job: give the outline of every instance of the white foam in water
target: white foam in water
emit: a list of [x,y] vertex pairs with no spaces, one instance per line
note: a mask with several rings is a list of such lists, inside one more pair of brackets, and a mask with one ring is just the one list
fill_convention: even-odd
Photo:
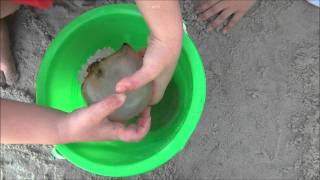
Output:
[[79,76],[78,78],[81,84],[82,84],[85,78],[88,74],[87,69],[92,63],[101,61],[104,58],[109,56],[114,53],[114,50],[111,48],[110,47],[106,48],[98,49],[94,55],[89,57],[87,61],[87,63],[83,64],[80,71]]

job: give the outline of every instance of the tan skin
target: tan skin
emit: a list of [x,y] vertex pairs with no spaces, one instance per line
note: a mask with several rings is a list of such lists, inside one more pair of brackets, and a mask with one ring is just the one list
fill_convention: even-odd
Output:
[[250,9],[256,2],[256,0],[207,0],[207,1],[197,8],[197,13],[201,19],[206,21],[207,20],[211,17],[217,15],[218,15],[213,21],[209,22],[208,31],[210,31],[216,28],[222,24],[223,22],[227,22],[227,25],[223,28],[222,33],[226,33],[237,24],[240,20]]
[[150,108],[147,108],[142,114],[137,124],[126,126],[120,123],[108,120],[107,116],[121,106],[125,100],[125,94],[118,94],[108,97],[101,101],[86,108],[80,109],[68,114],[61,111],[37,106],[32,104],[28,104],[7,100],[1,100],[1,143],[20,144],[56,144],[85,141],[107,141],[111,140],[134,141],[140,141],[146,134],[150,127]]
[[0,13],[0,69],[4,74],[6,79],[6,83],[10,85],[14,84],[14,83],[18,78],[18,76],[13,56],[10,49],[10,45],[9,34],[6,19],[6,17],[14,13],[19,7],[19,6],[15,4],[8,0],[1,0],[0,3],[1,10]]
[[116,91],[119,93],[129,92],[139,88],[151,81],[154,81],[153,99],[152,97],[151,105],[158,103],[161,99],[169,82],[170,81],[176,66],[182,44],[182,34],[183,30],[182,25],[182,19],[178,0],[166,1],[161,0],[155,1],[157,0],[151,1],[137,0],[136,2],[146,21],[151,31],[151,35],[149,38],[149,43],[144,55],[142,68],[134,74],[119,81],[116,86]]
[[107,115],[114,111],[122,105],[124,101],[126,92],[136,89],[153,80],[154,80],[154,94],[152,104],[160,100],[167,85],[174,71],[181,48],[182,34],[182,19],[180,13],[178,1],[145,1],[137,0],[137,4],[151,30],[151,34],[148,47],[145,52],[144,61],[142,69],[130,77],[124,79],[118,83],[116,89],[118,94],[108,97],[101,101],[86,108],[80,109],[68,114],[61,111],[18,102],[1,99],[1,143],[12,144],[55,144],[85,141],[106,141],[110,140],[137,141],[141,140],[147,133],[150,127],[151,118],[150,115],[150,108],[146,108],[137,124],[126,126],[120,123],[112,122],[107,119]]

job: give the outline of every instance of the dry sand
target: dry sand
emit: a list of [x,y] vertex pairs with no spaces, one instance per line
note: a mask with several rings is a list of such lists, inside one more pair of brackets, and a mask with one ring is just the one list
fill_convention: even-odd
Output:
[[[244,178],[257,179],[320,179],[319,172],[319,131],[320,125],[319,110],[319,9],[301,0],[260,1],[250,12],[229,34],[224,35],[219,32],[206,33],[204,24],[198,21],[193,9],[200,1],[185,0],[181,2],[184,17],[190,34],[199,49],[205,66],[207,79],[207,97],[206,106],[199,126],[184,150],[169,162],[156,170],[147,174],[131,179],[240,179]],[[49,11],[43,11],[23,6],[10,20],[12,47],[21,77],[14,87],[1,86],[1,97],[27,102],[33,102],[35,93],[35,79],[41,59],[49,43],[59,30],[72,19],[86,10],[100,5],[110,3],[102,0],[92,3],[85,1],[63,1],[59,0]],[[53,146],[21,145],[1,145],[1,179],[98,179],[103,178],[85,172],[62,160],[55,159],[49,154]]]

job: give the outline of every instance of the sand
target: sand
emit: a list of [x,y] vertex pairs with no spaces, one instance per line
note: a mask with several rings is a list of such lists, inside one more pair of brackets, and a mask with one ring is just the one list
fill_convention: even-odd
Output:
[[[197,129],[184,150],[169,162],[154,171],[130,179],[277,179],[319,179],[319,131],[320,127],[319,112],[319,31],[319,9],[301,0],[294,0],[260,1],[240,23],[228,34],[224,35],[218,31],[210,33],[205,31],[205,24],[197,20],[193,9],[200,1],[185,0],[181,2],[184,18],[190,35],[198,48],[204,62],[207,79],[207,99],[204,113]],[[48,45],[65,24],[86,10],[110,2],[102,1],[92,2],[80,1],[58,1],[54,7],[47,11],[43,11],[23,6],[10,20],[12,46],[21,76],[17,84],[12,87],[1,86],[1,97],[27,102],[34,102],[35,92],[35,79],[41,59]],[[1,179],[104,179],[82,171],[64,160],[55,159],[49,154],[53,146],[23,145],[1,145]]]

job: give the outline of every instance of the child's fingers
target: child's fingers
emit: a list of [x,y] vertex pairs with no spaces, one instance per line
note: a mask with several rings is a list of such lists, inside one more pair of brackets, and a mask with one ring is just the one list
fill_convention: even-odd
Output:
[[212,23],[211,22],[208,30],[210,31],[216,28],[222,23],[229,17],[234,13],[234,11],[230,9],[227,9],[225,10],[217,17],[216,18]]
[[228,22],[227,26],[223,29],[223,33],[227,33],[229,30],[235,26],[237,22],[239,22],[241,18],[242,18],[244,14],[239,12],[235,13],[231,20]]
[[99,131],[101,139],[110,140],[117,140],[119,139],[118,134],[124,130],[125,129],[125,125],[119,122],[115,122],[107,121],[109,122],[104,125],[106,126],[102,126]]
[[141,114],[140,113],[141,117],[138,121],[138,126],[144,126],[146,122],[147,118],[150,118],[150,114],[151,108],[150,107],[146,107],[142,113]]
[[120,80],[116,85],[116,92],[119,93],[124,93],[132,91],[138,89],[153,80],[161,73],[163,69],[166,64],[165,63],[166,54],[163,53],[163,51],[166,52],[162,46],[161,42],[157,41],[153,41],[149,38],[149,46],[145,53],[143,60],[143,66],[137,71],[133,74]]
[[80,118],[88,119],[94,123],[97,123],[103,120],[104,118],[117,109],[122,106],[125,100],[126,96],[123,94],[116,94],[106,98],[101,101],[89,106],[81,111],[79,115]]
[[150,112],[150,108],[147,108],[141,115],[141,116],[137,123],[124,128],[124,129],[118,131],[118,138],[123,141],[139,141],[143,139],[143,138],[148,132],[150,128],[151,121]]
[[225,4],[223,3],[219,3],[217,4],[216,4],[205,11],[201,14],[200,13],[200,17],[202,20],[206,20],[215,15],[219,13],[225,9]]
[[106,123],[102,124],[94,131],[92,136],[93,140],[118,140],[130,142],[133,141],[138,141],[140,140],[146,135],[150,128],[150,120],[151,122],[150,113],[150,109],[149,107],[145,109],[143,113],[141,113],[141,117],[137,123],[126,127],[126,125],[122,123],[118,122],[106,121]]
[[209,0],[205,2],[203,4],[197,8],[196,12],[197,14],[201,13],[205,11],[220,1],[221,0]]
[[116,86],[116,91],[119,93],[123,93],[132,91],[137,89],[143,86],[153,80],[160,74],[161,70],[162,69],[157,68],[153,68],[149,66],[144,65],[143,67],[132,75],[128,77],[126,77],[118,82]]

